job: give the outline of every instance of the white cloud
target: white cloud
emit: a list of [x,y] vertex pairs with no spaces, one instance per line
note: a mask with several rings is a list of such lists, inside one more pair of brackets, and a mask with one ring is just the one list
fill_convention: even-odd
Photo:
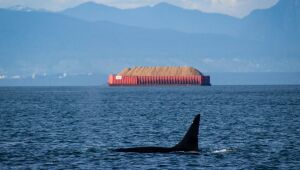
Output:
[[268,8],[274,5],[279,1],[277,0],[188,0],[182,1],[178,0],[179,3],[180,1],[180,6],[187,8],[195,9],[206,12],[216,13],[220,13],[238,17],[242,17],[248,15],[252,10],[259,9]]
[[62,79],[66,77],[67,77],[67,73],[64,73],[57,78]]
[[85,2],[92,1],[99,3],[108,5],[120,8],[133,8],[148,5],[153,5],[161,2],[165,2],[173,4],[182,7],[191,9],[195,9],[207,12],[221,13],[230,15],[235,16],[241,17],[246,15],[254,9],[266,8],[270,7],[278,2],[278,0],[0,0],[0,7],[7,7],[17,5],[21,5],[39,9],[42,8],[55,11],[62,10],[66,8],[72,7]]

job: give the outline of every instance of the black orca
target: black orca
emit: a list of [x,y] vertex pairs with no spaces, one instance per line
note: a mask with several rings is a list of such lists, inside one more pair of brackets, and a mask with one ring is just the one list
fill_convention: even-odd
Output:
[[114,150],[114,151],[119,152],[128,152],[147,153],[160,153],[179,152],[181,151],[186,152],[197,152],[199,151],[198,144],[199,123],[200,121],[200,114],[196,115],[193,121],[193,122],[187,132],[183,138],[179,143],[172,147],[143,147],[123,148],[119,148]]

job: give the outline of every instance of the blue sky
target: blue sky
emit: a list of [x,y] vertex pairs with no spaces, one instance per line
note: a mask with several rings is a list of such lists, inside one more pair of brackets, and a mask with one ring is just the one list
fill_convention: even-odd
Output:
[[165,2],[185,8],[192,9],[196,9],[207,12],[215,12],[220,13],[227,14],[232,16],[241,17],[245,16],[255,9],[261,9],[268,8],[272,6],[278,2],[278,0],[0,0],[0,7],[8,7],[12,6],[19,5],[35,8],[41,8],[53,11],[57,11],[62,10],[66,8],[72,7],[84,2],[91,1],[108,5],[120,8],[133,8],[148,5],[154,5],[161,2]]

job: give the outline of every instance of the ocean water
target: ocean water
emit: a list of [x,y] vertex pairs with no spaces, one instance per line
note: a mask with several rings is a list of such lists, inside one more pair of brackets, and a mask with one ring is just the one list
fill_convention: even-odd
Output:
[[[0,169],[143,169],[300,169],[300,86],[224,86],[196,87],[192,86],[182,87],[174,87],[30,87],[0,87]],[[199,144],[201,150],[199,154],[181,153],[159,154],[121,153],[111,151],[119,147],[146,146],[171,146],[180,141],[197,113],[201,113]]]

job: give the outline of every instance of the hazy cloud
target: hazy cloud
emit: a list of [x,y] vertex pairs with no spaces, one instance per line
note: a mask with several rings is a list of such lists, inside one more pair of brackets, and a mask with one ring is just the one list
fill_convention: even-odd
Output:
[[35,79],[36,78],[36,74],[34,72],[31,77],[33,79]]
[[[271,7],[279,1],[277,0],[93,0],[95,2],[112,6],[120,8],[134,8],[147,5],[154,5],[161,2],[165,2],[185,8],[191,9],[195,9],[207,12],[221,13],[239,17],[244,16],[248,14],[254,9],[258,9]],[[91,0],[0,0],[0,7],[7,7],[17,5],[21,5],[39,9],[41,8],[51,10],[57,11],[62,10],[66,8],[72,7],[77,5]]]
[[7,77],[4,75],[0,74],[0,80],[5,79]]
[[256,61],[249,59],[245,59],[237,58],[238,57],[230,59],[231,58],[217,58],[219,59],[213,58],[204,58],[197,62],[200,63],[200,68],[203,67],[205,71],[206,70],[217,72],[264,72],[266,71],[266,67],[262,67],[262,63],[266,62],[264,61]]
[[211,63],[215,62],[213,59],[209,58],[204,58],[203,61],[205,63]]
[[21,79],[21,76],[19,75],[15,75],[10,77],[12,78],[10,79]]

